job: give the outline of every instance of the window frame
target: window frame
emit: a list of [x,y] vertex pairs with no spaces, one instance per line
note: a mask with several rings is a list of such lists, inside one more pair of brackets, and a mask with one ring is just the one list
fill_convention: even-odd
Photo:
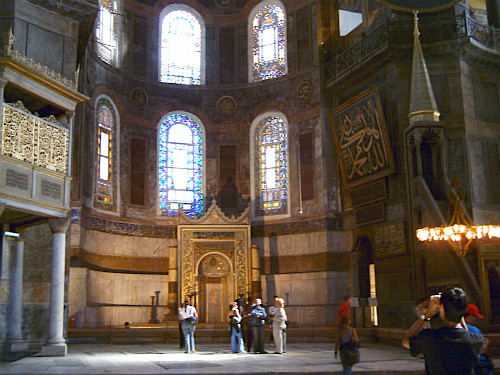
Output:
[[[248,80],[250,83],[255,82],[259,82],[266,81],[270,79],[275,79],[284,76],[288,74],[288,61],[287,40],[288,42],[287,33],[287,14],[286,9],[282,2],[278,0],[267,0],[263,1],[253,8],[252,12],[249,15],[247,23],[248,27],[248,44],[247,48],[248,52]],[[263,79],[255,79],[254,75],[253,64],[253,48],[254,50],[253,41],[253,23],[256,16],[261,9],[269,5],[273,5],[280,8],[282,10],[284,17],[284,42],[283,40],[284,48],[284,57],[285,63],[284,70],[283,74],[276,77],[267,78]],[[279,44],[279,37],[278,42]]]
[[[256,218],[277,219],[285,218],[290,216],[291,209],[290,184],[290,166],[289,162],[290,152],[290,129],[287,117],[281,111],[267,111],[256,117],[252,123],[250,130],[250,153],[251,199],[251,215]],[[257,208],[257,197],[261,198],[262,190],[260,186],[261,176],[260,160],[258,164],[256,160],[260,153],[260,145],[258,147],[256,143],[257,132],[261,131],[261,125],[262,121],[270,117],[277,117],[281,119],[287,130],[286,139],[286,154],[285,158],[286,166],[286,188],[285,188],[287,199],[285,212],[274,213],[272,212],[266,212],[261,206]]]
[[168,219],[176,217],[176,215],[170,215],[167,213],[163,214],[161,209],[160,186],[160,134],[162,125],[167,118],[172,115],[183,115],[188,117],[199,126],[201,135],[201,155],[202,161],[201,172],[202,176],[201,181],[201,190],[202,206],[199,214],[203,214],[205,204],[206,192],[206,133],[205,128],[201,120],[195,114],[184,111],[178,110],[169,112],[163,116],[158,124],[157,149],[158,154],[156,171],[157,181],[157,185],[156,192],[157,202],[156,206],[157,210],[157,216]]
[[[119,113],[113,100],[106,95],[99,95],[95,101],[94,138],[95,142],[93,170],[93,204],[94,208],[104,210],[108,212],[115,212],[119,206],[119,154],[120,150],[119,133],[119,126],[120,122]],[[109,109],[113,118],[111,128],[103,131],[109,134],[110,144],[107,158],[109,165],[109,180],[104,180],[99,177],[100,173],[100,163],[101,159],[100,146],[101,135],[102,131],[99,122],[101,102]],[[98,186],[101,184],[110,186],[110,203],[99,199],[100,194]]]
[[121,28],[121,18],[116,16],[121,12],[121,0],[109,0],[112,4],[114,8],[111,12],[112,24],[112,28],[111,33],[115,43],[113,47],[112,45],[113,50],[109,59],[108,59],[100,52],[101,48],[100,43],[104,44],[102,36],[98,36],[97,31],[101,29],[99,28],[100,24],[102,8],[110,8],[102,6],[102,0],[99,0],[99,7],[98,14],[96,18],[96,22],[94,30],[95,42],[95,49],[96,53],[100,60],[115,67],[119,67],[120,58],[119,60]]
[[159,18],[158,48],[158,82],[165,84],[178,84],[176,83],[166,82],[161,80],[162,52],[162,27],[164,19],[169,13],[180,10],[188,12],[198,21],[200,28],[200,85],[183,84],[181,85],[192,86],[200,86],[205,84],[205,77],[206,59],[204,58],[206,53],[206,29],[205,22],[200,13],[193,8],[183,4],[172,4],[165,7],[161,12]]

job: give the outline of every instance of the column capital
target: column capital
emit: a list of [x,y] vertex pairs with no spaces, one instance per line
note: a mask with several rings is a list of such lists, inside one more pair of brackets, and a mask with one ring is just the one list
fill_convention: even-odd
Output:
[[6,207],[6,203],[0,203],[0,216],[2,215]]
[[69,110],[65,112],[67,118],[69,119],[73,119],[75,115],[75,111],[73,110]]
[[70,217],[68,214],[67,216],[59,218],[52,218],[48,220],[50,228],[53,233],[66,233],[70,223]]

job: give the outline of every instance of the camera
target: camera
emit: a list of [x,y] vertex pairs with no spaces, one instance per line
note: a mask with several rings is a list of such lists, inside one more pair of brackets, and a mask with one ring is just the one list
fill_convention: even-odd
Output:
[[430,296],[431,300],[432,298],[436,298],[440,299],[441,297],[441,293],[438,294],[434,295],[432,295]]

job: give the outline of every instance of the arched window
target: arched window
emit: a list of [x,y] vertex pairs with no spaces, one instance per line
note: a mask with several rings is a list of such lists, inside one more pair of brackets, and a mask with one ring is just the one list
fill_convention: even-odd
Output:
[[255,216],[274,215],[284,215],[289,213],[288,186],[288,129],[283,115],[276,113],[267,114],[254,122],[252,134],[254,139],[253,154],[254,161],[253,166],[253,182],[254,212]]
[[117,32],[116,28],[117,16],[116,18],[117,10],[117,0],[99,0],[99,10],[95,32],[96,32],[97,50],[98,56],[104,61],[110,64],[116,64],[117,48]]
[[160,19],[160,82],[193,85],[198,85],[203,84],[202,59],[204,36],[204,26],[203,19],[191,8],[177,4],[168,7],[163,10]]
[[97,147],[96,158],[94,206],[109,210],[116,210],[116,186],[117,182],[116,173],[116,147],[117,118],[116,111],[111,101],[108,98],[102,97],[97,100],[96,111],[97,136],[96,140]]
[[271,2],[262,2],[251,14],[250,19],[251,29],[249,33],[251,37],[251,62],[250,81],[259,81],[274,78],[285,75],[287,71],[286,46],[286,32],[285,11],[283,5],[275,1]]
[[203,208],[203,130],[200,121],[191,114],[183,113],[171,113],[164,118],[160,125],[159,132],[159,207],[161,215],[174,216],[178,211],[180,206],[187,215],[193,217],[202,213]]

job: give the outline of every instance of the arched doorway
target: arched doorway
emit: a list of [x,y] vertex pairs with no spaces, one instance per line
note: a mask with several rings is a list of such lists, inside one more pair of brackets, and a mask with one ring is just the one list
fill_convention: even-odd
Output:
[[228,310],[229,302],[233,300],[236,294],[234,290],[234,283],[235,277],[233,272],[231,263],[227,257],[222,254],[214,252],[206,254],[200,261],[198,266],[197,279],[199,287],[199,309],[200,321],[207,323],[218,323],[225,322]]
[[376,303],[372,303],[376,300],[376,283],[374,258],[372,245],[368,237],[364,235],[358,237],[353,250],[358,253],[357,265],[358,275],[358,293],[361,312],[362,326],[367,327],[374,325],[378,325],[378,315]]

